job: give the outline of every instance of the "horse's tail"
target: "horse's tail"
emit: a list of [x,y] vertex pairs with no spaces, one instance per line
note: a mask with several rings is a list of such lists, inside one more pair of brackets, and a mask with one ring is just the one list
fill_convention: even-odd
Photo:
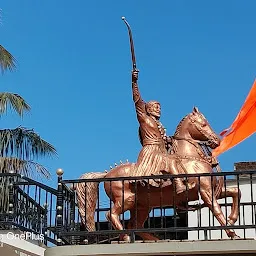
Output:
[[[77,202],[79,210],[79,213],[81,217],[81,220],[87,231],[95,231],[95,222],[94,217],[96,208],[96,204],[98,199],[98,192],[99,182],[81,182],[76,185],[75,189],[77,193]],[[103,178],[107,175],[106,171],[105,173],[93,172],[95,173],[88,173],[84,174],[79,178],[82,179],[92,179]]]

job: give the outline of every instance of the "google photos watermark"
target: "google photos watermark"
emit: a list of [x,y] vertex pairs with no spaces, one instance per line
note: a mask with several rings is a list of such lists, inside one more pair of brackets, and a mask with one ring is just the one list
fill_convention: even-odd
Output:
[[35,234],[31,232],[17,233],[15,233],[10,231],[4,234],[0,234],[0,247],[3,247],[3,244],[9,240],[16,240],[14,239],[23,240],[32,240],[40,242],[43,242],[44,238],[44,235],[42,234]]

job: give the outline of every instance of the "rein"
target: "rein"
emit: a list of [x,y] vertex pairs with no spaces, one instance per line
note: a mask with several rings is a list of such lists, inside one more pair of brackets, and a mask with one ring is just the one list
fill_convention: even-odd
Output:
[[[177,157],[181,159],[185,159],[194,160],[200,161],[206,163],[210,165],[212,165],[212,157],[210,156],[211,157],[206,156],[203,150],[202,151],[202,146],[200,146],[200,141],[195,140],[177,136],[171,136],[172,139],[179,140],[184,140],[192,144],[192,145],[196,147],[197,151],[198,155],[199,153],[200,158],[198,157],[182,155],[178,155]],[[207,148],[206,144],[205,147]]]

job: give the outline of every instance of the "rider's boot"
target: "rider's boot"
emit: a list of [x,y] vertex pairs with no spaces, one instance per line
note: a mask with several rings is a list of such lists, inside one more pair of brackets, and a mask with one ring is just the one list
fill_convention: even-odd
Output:
[[174,182],[176,187],[176,193],[179,194],[184,192],[185,190],[186,192],[186,187],[183,182],[181,178],[174,178]]
[[187,186],[184,184],[181,178],[174,178],[174,180],[176,187],[176,193],[178,194],[182,193],[188,189],[189,190],[194,188],[196,184],[194,183],[196,182],[188,183],[187,182]]

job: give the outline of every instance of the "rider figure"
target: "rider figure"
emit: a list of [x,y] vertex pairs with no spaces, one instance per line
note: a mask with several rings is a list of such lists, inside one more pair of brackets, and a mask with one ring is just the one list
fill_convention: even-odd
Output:
[[[137,162],[130,176],[144,176],[157,175],[162,174],[163,171],[168,173],[175,174],[179,174],[176,162],[175,156],[168,154],[167,149],[167,138],[164,127],[159,121],[161,113],[161,107],[159,102],[155,101],[150,101],[146,103],[142,100],[138,87],[137,81],[138,79],[138,71],[134,70],[132,73],[132,84],[133,98],[135,105],[137,116],[138,121],[140,125],[139,130],[140,139],[143,147],[139,154]],[[183,192],[187,189],[181,178],[173,178],[176,186],[176,193],[178,194]],[[153,179],[150,184],[155,186]]]

